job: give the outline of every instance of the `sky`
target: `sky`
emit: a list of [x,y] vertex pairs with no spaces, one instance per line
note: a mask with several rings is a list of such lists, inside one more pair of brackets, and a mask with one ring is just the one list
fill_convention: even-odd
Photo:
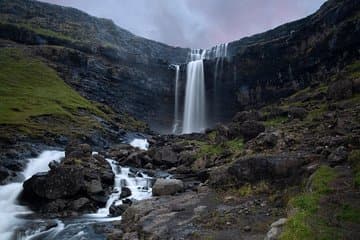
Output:
[[316,11],[326,0],[41,0],[43,1],[65,6],[70,6],[84,11],[94,16],[111,19],[119,26],[130,31],[135,34],[146,38],[158,41],[174,46],[197,48],[207,48],[218,44],[232,41],[271,29],[284,23],[305,17]]

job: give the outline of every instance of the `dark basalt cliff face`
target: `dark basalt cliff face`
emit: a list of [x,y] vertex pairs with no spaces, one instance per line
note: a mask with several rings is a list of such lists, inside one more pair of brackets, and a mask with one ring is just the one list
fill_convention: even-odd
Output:
[[355,0],[329,0],[314,14],[306,18],[281,26],[270,31],[229,43],[229,50],[231,57],[224,61],[222,74],[216,85],[217,96],[213,98],[214,72],[216,61],[207,61],[205,65],[206,85],[208,89],[208,100],[216,99],[216,103],[209,103],[213,107],[212,114],[214,122],[228,120],[238,109],[259,107],[263,105],[288,96],[301,89],[313,84],[328,83],[332,80],[330,76],[336,75],[347,65],[360,58],[360,2]]
[[[169,131],[173,120],[174,86],[175,73],[169,64],[182,64],[181,85],[181,95],[183,99],[186,80],[185,65],[189,49],[172,47],[136,36],[127,31],[116,26],[109,20],[95,18],[75,9],[27,0],[0,0],[0,38],[2,47],[20,44],[37,56],[44,58],[61,76],[64,80],[86,98],[109,105],[118,113],[127,113],[147,122],[154,130]],[[330,0],[322,6],[318,12],[306,18],[279,27],[270,31],[229,43],[229,56],[223,60],[222,69],[214,82],[216,60],[205,60],[205,71],[208,120],[212,123],[228,121],[240,109],[257,107],[278,100],[310,85],[326,83],[345,66],[359,58],[360,34],[360,2],[356,0]]]

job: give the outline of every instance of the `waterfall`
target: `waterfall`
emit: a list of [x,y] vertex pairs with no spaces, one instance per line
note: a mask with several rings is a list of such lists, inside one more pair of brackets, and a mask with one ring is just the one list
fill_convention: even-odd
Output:
[[[19,215],[25,215],[32,212],[26,207],[20,205],[17,201],[17,197],[21,192],[23,188],[23,182],[16,182],[1,186],[0,187],[0,203],[1,213],[0,215],[2,220],[0,222],[0,239],[5,240],[9,239],[14,239],[14,231],[25,221],[17,217]],[[49,170],[48,164],[54,160],[58,161],[65,156],[64,152],[54,151],[47,151],[43,153],[37,158],[30,159],[28,164],[26,168],[22,173],[24,179],[28,179],[33,175],[39,172],[43,172]]]
[[[216,105],[218,97],[216,91],[218,79],[223,75],[223,66],[224,60],[228,55],[228,43],[224,43],[216,46],[210,49],[203,50],[199,49],[195,50],[191,50],[190,57],[190,61],[187,65],[187,76],[184,111],[183,126],[182,133],[185,134],[204,131],[207,126],[206,115],[205,87],[204,68],[203,59],[216,59],[214,71],[214,87],[213,112],[216,113],[217,109]],[[175,112],[178,112],[178,105],[177,107],[178,96],[176,91],[175,98]]]
[[179,86],[180,70],[180,66],[178,65],[174,65],[175,67],[176,72],[175,77],[175,99],[174,116],[173,133],[174,134],[178,132],[179,122],[180,122],[179,115]]
[[185,99],[185,103],[183,125],[183,133],[186,134],[203,131],[206,127],[205,112],[205,92],[204,69],[203,60],[205,57],[206,51],[198,50],[192,50],[190,56],[190,61],[187,65],[187,77]]
[[217,91],[219,77],[220,79],[223,74],[223,68],[224,60],[227,56],[228,43],[224,43],[226,44],[221,44],[216,46],[211,49],[212,54],[211,57],[216,59],[215,67],[214,71],[213,88],[213,93],[214,91],[213,98],[213,108],[214,114],[218,112],[217,104],[218,100],[218,96]]

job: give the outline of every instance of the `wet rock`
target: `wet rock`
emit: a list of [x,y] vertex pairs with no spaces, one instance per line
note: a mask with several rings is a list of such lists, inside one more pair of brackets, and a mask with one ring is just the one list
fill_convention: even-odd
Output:
[[348,156],[348,152],[344,146],[340,146],[328,156],[328,160],[332,166],[335,166],[345,161],[347,161],[346,160]]
[[66,147],[65,151],[65,155],[66,159],[73,159],[71,158],[78,159],[86,159],[90,158],[92,154],[92,150],[89,144],[79,144],[72,142]]
[[347,79],[342,79],[344,80],[338,80],[334,82],[330,83],[329,87],[328,88],[328,98],[332,99],[333,100],[340,100],[348,98],[352,96],[353,92],[353,85],[351,81]]
[[81,169],[77,167],[63,167],[51,171],[47,174],[37,174],[33,176],[23,184],[24,189],[23,194],[24,199],[30,202],[37,201],[37,199],[52,200],[63,198],[71,197],[77,194],[84,186],[84,175]]
[[116,206],[114,204],[110,207],[109,212],[110,210],[110,216],[113,217],[117,217],[122,215],[122,214],[131,206],[127,204],[123,204]]
[[84,197],[80,198],[76,200],[71,203],[71,209],[75,211],[79,211],[83,208],[88,204],[90,203],[90,200],[87,198]]
[[182,181],[181,180],[173,179],[157,179],[154,185],[152,190],[154,196],[171,195],[175,194],[179,192],[183,192],[184,190],[184,185]]
[[121,190],[120,198],[122,199],[125,198],[132,196],[130,195],[132,194],[130,189],[126,187],[122,187]]
[[10,172],[7,168],[0,166],[0,182],[4,181],[6,179],[10,176],[11,173]]
[[89,183],[88,181],[86,185],[87,191],[87,192],[91,194],[95,194],[99,193],[103,191],[102,185],[100,180],[91,180]]
[[49,167],[52,171],[53,170],[60,166],[60,163],[56,161],[53,161],[49,163]]
[[23,170],[24,168],[24,163],[19,161],[20,160],[8,159],[1,162],[3,163],[1,165],[6,168],[10,170],[11,171],[13,171],[18,172]]
[[[52,217],[61,216],[68,214],[88,213],[94,211],[96,207],[103,207],[106,203],[114,182],[114,176],[111,167],[105,159],[99,155],[92,156],[90,146],[86,144],[78,144],[72,143],[66,149],[65,158],[60,164],[51,164],[51,168],[49,172],[45,173],[38,173],[23,183],[24,188],[20,198],[23,202],[27,203],[30,208],[36,211],[46,209],[41,212],[48,214]],[[61,199],[65,201],[64,205],[59,203]]]
[[57,200],[51,202],[45,205],[45,206],[41,211],[45,213],[51,212],[59,212],[63,211],[66,207],[67,205],[67,201],[61,199],[57,199]]

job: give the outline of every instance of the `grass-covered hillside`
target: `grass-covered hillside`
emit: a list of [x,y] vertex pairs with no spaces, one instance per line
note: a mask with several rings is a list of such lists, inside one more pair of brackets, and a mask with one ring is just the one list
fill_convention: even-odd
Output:
[[[116,122],[114,119],[115,114],[109,109],[96,103],[91,102],[81,96],[61,79],[56,72],[40,59],[32,56],[26,48],[0,48],[0,126],[5,127],[12,130],[12,131],[4,131],[10,134],[15,130],[30,137],[42,137],[46,134],[72,136],[87,135],[95,131],[104,132],[104,122],[110,122],[118,127],[129,128],[134,128],[143,126],[130,117],[125,121],[119,117]],[[120,122],[124,122],[123,126]]]
[[1,99],[0,106],[0,124],[26,124],[32,118],[45,115],[55,115],[61,117],[66,117],[75,121],[79,120],[74,115],[80,109],[86,110],[92,113],[101,115],[101,112],[88,101],[82,97],[68,86],[63,81],[54,70],[47,66],[39,60],[31,58],[22,53],[20,49],[6,48],[0,50],[0,95]]

